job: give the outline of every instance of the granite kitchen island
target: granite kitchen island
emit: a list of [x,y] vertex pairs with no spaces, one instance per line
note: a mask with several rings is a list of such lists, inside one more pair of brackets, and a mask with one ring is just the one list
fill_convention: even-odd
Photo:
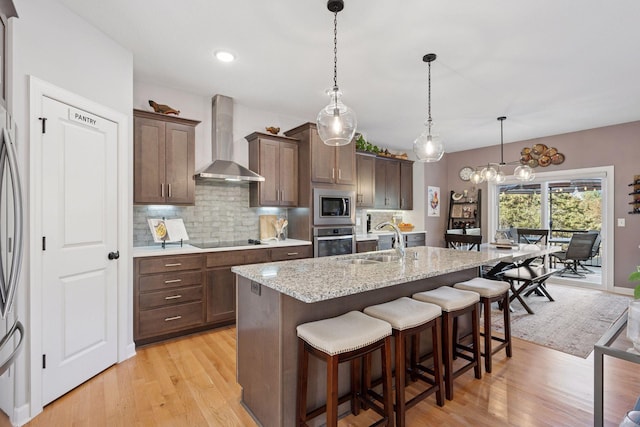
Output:
[[[363,259],[381,255],[395,255],[395,251],[387,251],[232,267],[237,279],[237,379],[242,388],[242,402],[260,424],[267,427],[295,425],[297,346],[296,326],[306,322],[337,316],[352,310],[361,310],[370,305],[386,302],[400,297],[469,279],[478,275],[478,266],[528,259],[557,249],[543,248],[529,245],[511,250],[495,249],[488,246],[478,252],[429,247],[419,247],[407,249],[405,261],[359,263],[353,259]],[[309,406],[317,406],[325,401],[325,363],[310,357],[309,374]],[[340,395],[349,389],[348,363],[340,367]]]

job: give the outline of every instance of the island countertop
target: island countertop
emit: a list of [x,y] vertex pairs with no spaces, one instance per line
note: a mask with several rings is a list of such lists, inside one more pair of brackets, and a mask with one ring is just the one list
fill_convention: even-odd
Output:
[[522,245],[513,249],[498,249],[489,245],[483,245],[481,251],[464,251],[433,247],[416,247],[407,249],[405,261],[383,262],[367,264],[354,264],[349,261],[358,258],[367,258],[378,255],[395,255],[394,250],[381,251],[373,253],[337,256],[238,266],[232,267],[232,272],[284,294],[306,303],[313,303],[379,289],[386,287],[496,263],[500,261],[510,262],[534,257],[557,251],[559,247],[549,246],[541,248],[534,245]]

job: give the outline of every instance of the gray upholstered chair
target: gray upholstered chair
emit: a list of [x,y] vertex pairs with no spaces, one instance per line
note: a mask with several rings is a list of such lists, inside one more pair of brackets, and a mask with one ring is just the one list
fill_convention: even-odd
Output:
[[556,258],[564,264],[564,268],[557,273],[560,277],[566,274],[571,274],[580,277],[586,277],[584,273],[578,272],[579,262],[588,260],[591,256],[594,245],[600,233],[590,232],[585,233],[574,233],[572,236],[566,251],[554,253],[550,255]]

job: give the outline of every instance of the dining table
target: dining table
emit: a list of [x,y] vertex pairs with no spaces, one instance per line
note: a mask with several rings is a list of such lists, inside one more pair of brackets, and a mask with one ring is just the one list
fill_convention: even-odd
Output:
[[[553,298],[546,288],[545,283],[556,271],[548,267],[544,263],[538,264],[533,263],[537,259],[561,250],[561,246],[551,245],[518,244],[520,245],[513,245],[510,249],[512,256],[501,260],[491,266],[486,266],[483,270],[483,276],[490,279],[501,280],[509,282],[511,291],[510,302],[518,300],[524,309],[530,314],[534,314],[533,309],[528,305],[523,296],[528,296],[534,293],[545,297],[553,303]],[[491,250],[491,245],[481,245],[480,250]]]

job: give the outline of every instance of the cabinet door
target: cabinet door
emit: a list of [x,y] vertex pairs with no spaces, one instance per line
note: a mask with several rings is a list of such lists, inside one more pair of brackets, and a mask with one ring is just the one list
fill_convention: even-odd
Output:
[[369,240],[371,241],[366,241],[356,242],[356,252],[359,253],[375,251],[377,250],[377,241],[375,240]]
[[315,129],[311,133],[311,156],[312,160],[311,169],[311,180],[315,182],[330,183],[334,183],[337,174],[336,167],[336,150],[334,146],[329,146],[323,143]]
[[279,204],[280,174],[280,166],[279,162],[280,156],[279,150],[280,144],[276,141],[261,139],[259,142],[259,169],[260,173],[266,180],[258,184],[260,205],[267,206],[275,206]]
[[400,205],[400,163],[396,160],[377,159],[375,163],[376,167],[375,176],[375,207],[385,209],[399,209]]
[[279,206],[289,206],[293,207],[298,205],[298,144],[292,143],[280,142],[279,157],[279,175],[280,189]]
[[336,154],[336,164],[335,183],[340,184],[356,184],[356,164],[355,143],[351,142],[349,145],[334,147]]
[[193,127],[174,123],[166,123],[166,164],[165,168],[167,186],[166,193],[168,203],[185,204],[193,204],[195,201],[195,182],[194,178],[195,166],[195,131]]
[[356,201],[357,207],[364,208],[370,208],[374,207],[375,199],[375,157],[366,155],[356,155],[357,190]]
[[207,273],[207,290],[206,319],[206,323],[231,321],[235,319],[236,300],[235,299],[235,274],[231,272],[231,268],[219,268],[221,269],[209,270]]
[[413,163],[409,162],[400,162],[400,209],[407,210],[413,210]]
[[134,120],[134,203],[155,203],[160,204],[165,202],[165,123],[159,121],[143,118],[136,117]]

